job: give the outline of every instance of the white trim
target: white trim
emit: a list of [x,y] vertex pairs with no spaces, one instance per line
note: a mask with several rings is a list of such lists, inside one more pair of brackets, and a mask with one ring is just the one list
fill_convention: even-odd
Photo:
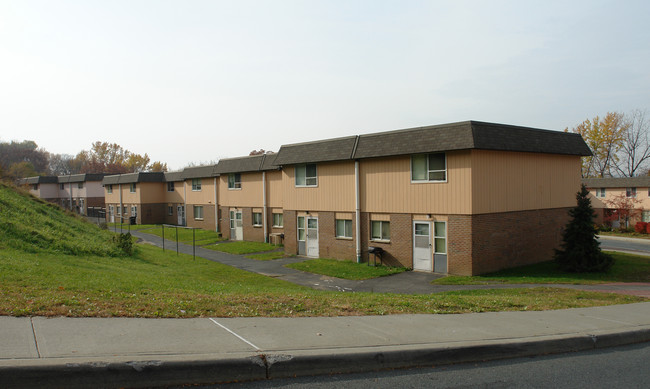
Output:
[[[432,152],[430,153],[424,153],[412,154],[410,157],[409,167],[410,169],[410,178],[412,184],[427,184],[444,183],[448,183],[448,163],[447,152]],[[425,155],[427,158],[427,178],[429,173],[428,164],[428,156],[432,154],[443,154],[445,159],[445,170],[444,168],[445,176],[445,180],[429,180],[428,178],[425,180],[413,180],[413,172],[412,168],[413,164],[413,156],[418,155]]]

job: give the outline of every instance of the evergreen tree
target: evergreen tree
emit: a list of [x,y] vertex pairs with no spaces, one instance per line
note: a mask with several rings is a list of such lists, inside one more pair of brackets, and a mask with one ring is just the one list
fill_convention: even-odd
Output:
[[594,224],[594,212],[588,194],[586,187],[582,185],[581,190],[576,194],[577,206],[569,211],[571,219],[564,230],[561,250],[555,250],[555,260],[562,270],[573,272],[602,272],[606,271],[613,265],[614,261],[613,257],[602,252],[600,248],[600,244],[596,238],[596,228]]

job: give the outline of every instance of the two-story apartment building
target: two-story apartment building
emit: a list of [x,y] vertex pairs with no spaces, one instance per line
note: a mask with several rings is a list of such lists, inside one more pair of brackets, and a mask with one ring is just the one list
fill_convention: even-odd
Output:
[[[605,212],[613,212],[620,206],[630,206],[632,210],[629,222],[632,227],[638,221],[650,222],[650,177],[646,176],[644,177],[615,177],[582,179],[583,183],[589,191],[592,205],[596,214],[596,224],[603,224],[605,221]],[[615,225],[621,222],[617,220],[613,220]]]
[[184,181],[183,192],[185,203],[186,221],[186,225],[191,227],[214,230],[218,231],[217,198],[217,185],[218,175],[215,171],[216,164],[205,166],[189,167],[184,169],[181,175]]
[[163,186],[165,177],[163,172],[142,172],[113,175],[104,177],[103,181],[107,211],[106,212],[107,221],[113,223],[129,223],[132,216],[136,224],[156,224],[165,222],[165,213],[167,209],[166,195]]
[[580,158],[591,153],[580,135],[472,121],[282,146],[274,163],[282,167],[285,247],[288,253],[319,257],[366,260],[369,247],[382,247],[385,262],[419,270],[458,274],[477,274],[549,259],[560,242],[562,229],[568,220],[567,210],[575,204],[575,195],[580,185]]
[[47,176],[31,177],[19,180],[18,184],[28,186],[30,193],[37,197],[57,204],[78,214],[82,215],[97,216],[100,211],[104,208],[104,191],[102,187],[102,180],[105,174],[96,174],[87,173],[80,174],[57,176]]

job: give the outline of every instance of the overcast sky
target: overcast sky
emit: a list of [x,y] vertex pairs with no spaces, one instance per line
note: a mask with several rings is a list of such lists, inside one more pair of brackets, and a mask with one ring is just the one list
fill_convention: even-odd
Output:
[[50,152],[73,154],[90,147],[94,141],[115,142],[132,151],[167,163],[174,170],[190,164],[246,155],[253,149],[277,150],[283,144],[460,121],[477,120],[560,130],[609,111],[650,110],[650,1],[548,1],[408,1],[303,0],[229,1],[0,0],[0,141],[31,139]]

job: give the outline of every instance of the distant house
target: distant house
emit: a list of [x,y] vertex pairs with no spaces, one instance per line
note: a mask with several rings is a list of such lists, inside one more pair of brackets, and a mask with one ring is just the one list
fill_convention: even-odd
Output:
[[612,214],[621,202],[621,199],[629,199],[628,203],[632,206],[634,210],[629,221],[631,226],[638,221],[650,222],[650,177],[623,177],[595,178],[583,179],[582,181],[590,193],[590,198],[597,216],[596,221],[599,224],[604,224],[606,213]]
[[136,224],[158,224],[164,222],[167,202],[163,188],[165,177],[163,172],[142,172],[113,175],[104,177],[103,182],[106,206],[106,218],[109,223],[129,223],[132,217]]
[[30,192],[37,197],[58,204],[62,207],[81,215],[94,216],[100,215],[104,208],[104,192],[101,184],[104,174],[95,174],[88,173],[84,174],[78,174],[58,176],[47,176],[31,177],[19,180],[19,184],[28,187]]

